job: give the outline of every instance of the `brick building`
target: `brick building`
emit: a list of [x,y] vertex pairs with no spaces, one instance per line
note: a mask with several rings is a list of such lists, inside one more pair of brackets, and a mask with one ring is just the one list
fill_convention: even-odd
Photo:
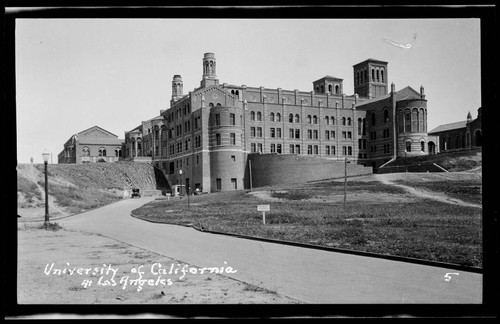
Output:
[[147,128],[142,125],[126,134],[126,156],[148,156],[143,145],[146,132],[152,135],[151,157],[154,164],[164,170],[171,185],[178,184],[181,180],[179,170],[183,169],[182,182],[193,189],[197,188],[208,192],[247,188],[250,184],[248,158],[252,153],[313,156],[323,159],[324,163],[334,163],[348,159],[352,165],[359,164],[377,168],[395,158],[407,155],[421,155],[435,152],[436,146],[435,138],[427,135],[427,101],[422,86],[418,92],[408,86],[396,92],[395,84],[388,85],[388,62],[368,59],[353,66],[354,78],[354,95],[345,95],[343,91],[343,79],[328,75],[313,82],[313,91],[306,91],[277,89],[220,83],[216,74],[216,59],[213,53],[205,53],[202,62],[202,79],[199,87],[184,95],[182,76],[175,75],[172,82],[172,96],[169,109],[160,112],[162,118],[154,118]]
[[58,164],[66,164],[71,163],[76,164],[96,162],[114,162],[122,160],[123,140],[118,138],[118,136],[109,132],[98,126],[95,126],[78,133],[70,137],[64,145],[64,149],[58,155]]
[[478,148],[482,146],[481,139],[482,135],[481,124],[481,107],[478,110],[477,118],[473,120],[469,111],[466,120],[458,122],[441,125],[431,130],[428,134],[438,138],[439,148],[439,152],[446,152],[464,149]]

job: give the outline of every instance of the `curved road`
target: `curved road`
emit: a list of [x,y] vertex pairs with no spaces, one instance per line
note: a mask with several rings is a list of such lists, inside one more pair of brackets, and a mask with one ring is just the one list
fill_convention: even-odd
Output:
[[[58,220],[64,228],[100,234],[113,239],[154,252],[197,267],[217,267],[230,266],[238,272],[226,276],[271,290],[283,295],[308,303],[379,303],[421,303],[441,304],[452,303],[482,303],[482,275],[474,273],[361,256],[256,241],[200,232],[188,227],[151,223],[131,217],[130,212],[134,209],[153,200],[150,196],[137,199],[129,199],[88,212]],[[448,273],[459,273],[447,281],[444,276]]]

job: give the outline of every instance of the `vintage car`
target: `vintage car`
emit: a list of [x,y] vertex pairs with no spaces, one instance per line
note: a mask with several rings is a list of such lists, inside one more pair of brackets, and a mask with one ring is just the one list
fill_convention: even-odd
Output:
[[140,192],[140,190],[136,188],[132,189],[132,191],[131,198],[138,197],[140,198],[141,197]]

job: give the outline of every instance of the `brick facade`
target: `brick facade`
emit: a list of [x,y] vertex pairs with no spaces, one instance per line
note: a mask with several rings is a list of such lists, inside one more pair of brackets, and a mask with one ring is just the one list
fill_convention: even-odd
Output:
[[[150,154],[154,163],[165,172],[171,185],[188,182],[191,189],[197,188],[207,192],[247,188],[249,184],[248,173],[248,155],[259,152],[266,154],[314,156],[326,158],[332,163],[342,163],[346,157],[352,165],[356,164],[377,167],[398,156],[406,154],[428,154],[430,146],[436,145],[427,133],[427,101],[422,89],[418,92],[409,87],[396,91],[393,83],[388,93],[387,62],[370,59],[353,66],[356,94],[347,96],[343,92],[343,79],[327,76],[313,82],[313,91],[289,90],[221,84],[216,77],[216,61],[214,53],[206,53],[202,60],[203,75],[200,87],[186,94],[182,94],[183,84],[181,75],[175,75],[172,82],[172,96],[170,108],[161,112],[160,118],[155,118],[126,133],[126,156],[149,155],[152,140],[146,137],[156,126],[160,131],[159,154]],[[397,119],[409,111],[410,128],[399,131],[400,123],[405,123],[407,119]],[[136,149],[139,140],[141,144],[141,150]]]

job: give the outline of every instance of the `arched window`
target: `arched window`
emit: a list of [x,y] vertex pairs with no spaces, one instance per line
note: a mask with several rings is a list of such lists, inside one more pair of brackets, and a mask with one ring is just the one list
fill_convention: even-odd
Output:
[[324,86],[323,85],[319,86],[321,87],[321,93],[324,93]]
[[372,72],[372,82],[376,81],[375,80],[375,71],[373,68],[371,72]]
[[98,152],[98,156],[106,156],[106,151],[104,147],[100,147]]
[[364,73],[364,78],[365,82],[368,82],[368,72],[365,68]]
[[319,93],[319,86],[316,86],[316,92]]
[[345,127],[346,123],[346,118],[344,117],[342,117],[342,125],[344,125]]
[[331,125],[335,125],[335,118],[332,116],[330,117]]
[[327,125],[331,124],[330,123],[330,120],[328,116],[325,116],[325,120]]
[[299,114],[296,114],[295,117],[295,123],[299,123],[300,122],[300,118]]
[[281,114],[280,113],[276,113],[276,122],[281,122]]
[[90,156],[90,151],[88,147],[83,147],[82,150],[82,156],[86,156],[84,157]]
[[411,152],[411,146],[412,142],[410,141],[406,141],[405,146],[406,152]]
[[376,72],[377,82],[380,82],[380,73],[378,69]]
[[272,111],[270,114],[270,121],[273,122],[275,121],[275,115]]
[[289,114],[289,122],[292,123],[293,123],[293,114]]
[[312,122],[312,118],[311,115],[308,115],[307,118],[307,122],[310,123]]
[[405,132],[411,132],[411,114],[410,110],[407,110],[405,113]]
[[214,106],[214,105],[211,101],[209,104],[210,109],[211,108],[215,107]]
[[376,116],[374,112],[372,112],[371,115],[371,124],[372,126],[376,125]]
[[362,125],[363,127],[362,123],[362,119],[360,118],[358,118],[358,135],[362,135]]
[[389,121],[389,113],[388,109],[385,109],[383,115],[384,113],[384,123],[388,123]]
[[384,70],[381,70],[381,82],[384,83]]
[[419,119],[418,117],[419,123],[419,130],[417,131],[421,132],[424,132],[424,112],[423,108],[420,108],[419,115],[418,114]]
[[475,138],[475,146],[482,146],[482,135],[481,130],[477,130],[474,132]]
[[349,118],[351,117],[347,118],[347,125],[350,126],[351,126],[351,118]]
[[418,132],[418,111],[417,109],[413,109],[412,112],[411,121],[412,119],[412,132]]
[[331,93],[333,92],[332,86],[330,83],[328,86],[328,92]]
[[262,116],[261,112],[257,112],[257,121],[261,121],[262,120]]
[[314,115],[313,118],[313,122],[314,124],[318,124],[318,119],[316,115]]
[[253,121],[255,121],[255,112],[253,111],[251,111],[250,115],[250,119]]
[[336,85],[335,88],[335,94],[339,95],[340,93],[340,89],[339,85]]
[[219,103],[218,102],[216,106],[219,107],[222,105]]
[[115,157],[121,157],[121,149],[119,148],[115,148]]
[[362,135],[366,135],[366,118],[363,118],[362,124],[363,122],[362,131]]
[[421,152],[424,152],[425,150],[425,142],[423,141],[420,142],[421,146]]

